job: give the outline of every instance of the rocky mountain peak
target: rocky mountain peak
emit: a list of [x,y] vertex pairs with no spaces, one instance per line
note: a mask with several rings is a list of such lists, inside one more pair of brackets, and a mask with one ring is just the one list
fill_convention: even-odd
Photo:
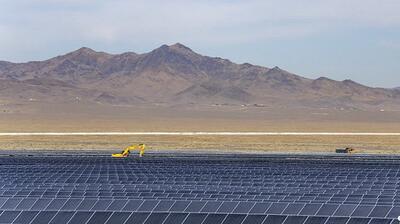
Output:
[[82,54],[94,54],[97,52],[92,49],[87,47],[82,47],[77,50],[71,53]]
[[166,54],[180,54],[184,55],[195,54],[190,48],[185,46],[185,45],[178,43],[171,45],[163,45],[149,53],[153,53]]
[[184,51],[188,51],[193,52],[192,49],[191,49],[188,47],[180,43],[176,43],[174,44],[169,46],[170,49]]
[[112,57],[112,55],[107,53],[94,51],[93,49],[87,47],[83,47],[76,50],[74,51],[64,55],[51,59],[56,61],[60,59],[65,62],[69,63],[71,62],[79,64],[83,64],[91,66],[98,66],[98,65],[103,63]]

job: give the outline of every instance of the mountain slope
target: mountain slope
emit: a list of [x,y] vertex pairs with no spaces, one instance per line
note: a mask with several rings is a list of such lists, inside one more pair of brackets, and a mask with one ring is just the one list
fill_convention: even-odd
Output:
[[164,45],[148,53],[138,54],[131,52],[120,54],[110,54],[102,52],[97,52],[88,48],[81,48],[73,52],[43,61],[16,63],[0,61],[0,100],[6,100],[10,102],[24,102],[32,99],[45,102],[76,102],[111,104],[144,104],[165,103],[169,105],[194,104],[262,104],[272,106],[297,107],[326,107],[368,109],[376,109],[382,107],[400,109],[400,91],[395,89],[373,88],[362,85],[350,80],[337,81],[322,77],[315,80],[305,78],[288,72],[277,67],[269,68],[247,64],[237,64],[225,59],[200,55],[184,45],[178,43],[170,46]]

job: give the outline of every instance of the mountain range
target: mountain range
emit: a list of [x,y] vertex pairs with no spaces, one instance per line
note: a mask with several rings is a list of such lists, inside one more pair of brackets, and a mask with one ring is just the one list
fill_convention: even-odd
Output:
[[113,105],[151,105],[155,104],[176,105],[250,105],[255,106],[328,108],[360,109],[364,110],[387,109],[400,110],[400,89],[371,88],[350,80],[338,81],[323,77],[316,79],[310,79],[286,71],[278,67],[268,68],[247,63],[239,64],[217,57],[211,57],[200,55],[184,45],[178,43],[173,45],[164,45],[148,53],[140,54],[130,52],[119,54],[111,54],[103,52],[98,52],[84,47],[70,53],[42,61],[35,61],[23,63],[16,63],[0,61],[0,102],[16,103],[31,102],[54,103],[91,103]]

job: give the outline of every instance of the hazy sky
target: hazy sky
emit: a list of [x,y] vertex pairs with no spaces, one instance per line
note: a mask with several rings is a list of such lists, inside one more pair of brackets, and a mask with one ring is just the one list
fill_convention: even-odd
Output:
[[0,0],[0,60],[19,62],[45,59],[86,46],[96,50],[117,53],[132,51],[139,53],[147,52],[163,44],[183,43],[201,54],[226,58],[238,63],[248,62],[269,67],[277,66],[303,76],[313,78],[324,76],[340,80],[349,78],[367,85],[389,87],[400,86],[400,0],[195,0],[108,0]]

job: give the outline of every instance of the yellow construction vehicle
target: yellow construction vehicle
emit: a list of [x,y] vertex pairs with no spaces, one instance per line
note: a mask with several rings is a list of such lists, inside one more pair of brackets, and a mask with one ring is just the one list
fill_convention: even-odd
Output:
[[132,145],[127,147],[120,153],[112,154],[112,157],[117,158],[125,158],[129,156],[131,150],[139,150],[139,155],[141,158],[144,154],[145,150],[145,144],[141,144],[137,145]]

